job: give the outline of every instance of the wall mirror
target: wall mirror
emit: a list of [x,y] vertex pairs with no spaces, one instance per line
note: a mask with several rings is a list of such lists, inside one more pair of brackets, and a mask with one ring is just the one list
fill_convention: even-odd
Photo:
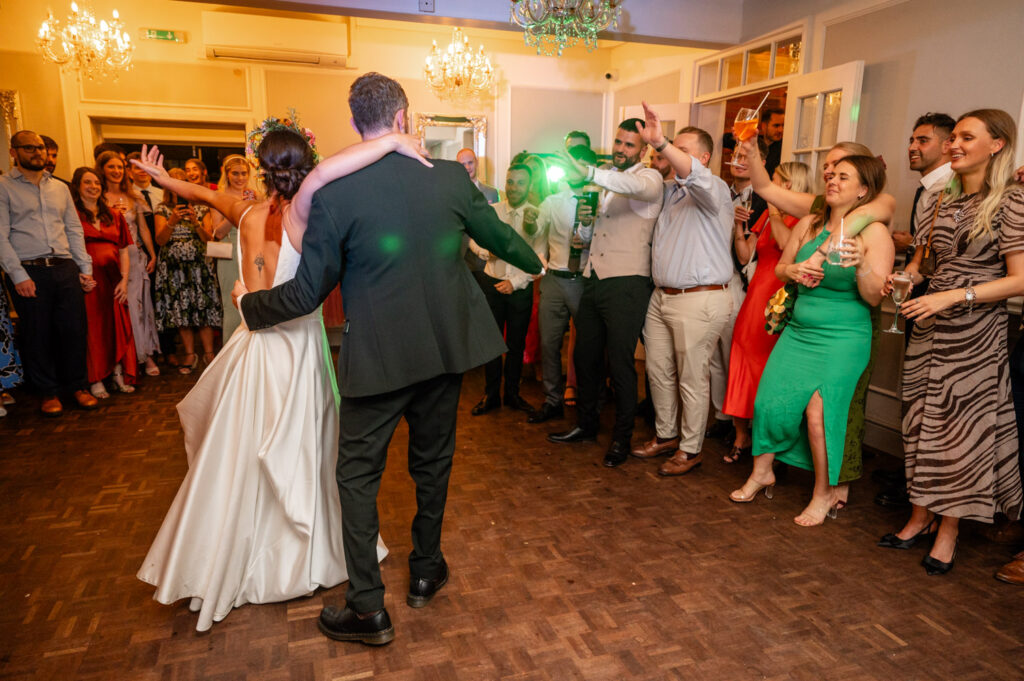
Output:
[[2,143],[2,150],[0,158],[0,171],[6,174],[11,170],[11,138],[15,132],[19,131],[22,127],[18,92],[14,90],[0,90],[0,114],[3,118]]
[[469,115],[462,116],[421,113],[415,115],[416,133],[423,141],[425,147],[432,158],[451,160],[456,160],[457,152],[464,148],[472,148],[478,159],[478,179],[484,180],[483,170],[487,165],[483,162],[486,152],[486,117]]

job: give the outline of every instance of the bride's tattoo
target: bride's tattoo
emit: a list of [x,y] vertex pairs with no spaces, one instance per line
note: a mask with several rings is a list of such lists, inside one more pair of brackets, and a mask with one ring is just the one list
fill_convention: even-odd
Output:
[[257,266],[259,274],[262,274],[262,270],[265,264],[265,260],[262,253],[258,253],[253,263]]

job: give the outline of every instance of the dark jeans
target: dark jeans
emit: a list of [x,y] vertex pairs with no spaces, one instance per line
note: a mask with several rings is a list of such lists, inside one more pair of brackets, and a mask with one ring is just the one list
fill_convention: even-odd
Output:
[[11,281],[10,289],[15,309],[18,315],[18,344],[27,381],[42,397],[56,396],[59,392],[85,389],[88,385],[86,361],[88,331],[83,292],[79,278],[79,269],[72,259],[64,259],[52,267],[26,266],[26,271],[36,286],[36,296],[32,298],[19,296]]
[[358,398],[342,397],[340,408],[341,423],[336,476],[340,493],[345,560],[350,580],[346,596],[349,607],[360,613],[373,612],[383,607],[384,588],[376,552],[379,529],[377,497],[387,458],[387,449],[399,420],[404,416],[409,428],[408,469],[416,487],[417,512],[412,523],[412,550],[409,559],[411,577],[436,578],[442,570],[441,533],[455,442],[456,418],[462,374],[444,374],[385,394]]
[[604,357],[607,348],[608,369],[615,394],[616,408],[613,441],[628,443],[632,434],[637,405],[637,376],[634,357],[636,346],[642,330],[653,287],[649,276],[630,276],[599,279],[593,275],[584,279],[583,292],[576,320],[577,340],[573,357],[577,376],[577,415],[579,428],[595,432],[599,423],[598,402],[599,389],[604,375]]
[[518,395],[522,369],[526,337],[531,317],[533,296],[533,282],[523,290],[514,291],[510,294],[500,293],[493,287],[502,280],[493,278],[480,271],[476,275],[499,330],[504,332],[507,349],[504,359],[500,356],[485,364],[485,392],[488,399],[495,400],[499,398],[504,372],[504,395],[506,399]]

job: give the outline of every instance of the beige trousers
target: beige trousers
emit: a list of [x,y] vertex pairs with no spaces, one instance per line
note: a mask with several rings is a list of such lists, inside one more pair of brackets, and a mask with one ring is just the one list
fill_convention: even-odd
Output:
[[663,438],[680,437],[680,450],[691,454],[701,452],[710,399],[709,368],[712,355],[733,311],[733,297],[729,290],[707,291],[670,295],[658,288],[652,295],[645,322],[644,335],[647,358],[646,365],[655,411],[657,436]]

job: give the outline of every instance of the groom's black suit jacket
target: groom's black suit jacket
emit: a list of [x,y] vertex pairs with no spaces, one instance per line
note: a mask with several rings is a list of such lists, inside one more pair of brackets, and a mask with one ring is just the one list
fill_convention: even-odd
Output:
[[340,280],[346,320],[338,361],[338,383],[342,397],[360,397],[382,394],[446,373],[461,373],[497,357],[506,349],[481,291],[459,254],[464,233],[504,260],[533,275],[541,271],[541,261],[522,238],[500,220],[459,163],[436,160],[432,169],[394,152],[372,165],[329,184],[315,193],[296,278],[270,290],[245,294],[240,308],[250,330],[258,330],[314,311]]

